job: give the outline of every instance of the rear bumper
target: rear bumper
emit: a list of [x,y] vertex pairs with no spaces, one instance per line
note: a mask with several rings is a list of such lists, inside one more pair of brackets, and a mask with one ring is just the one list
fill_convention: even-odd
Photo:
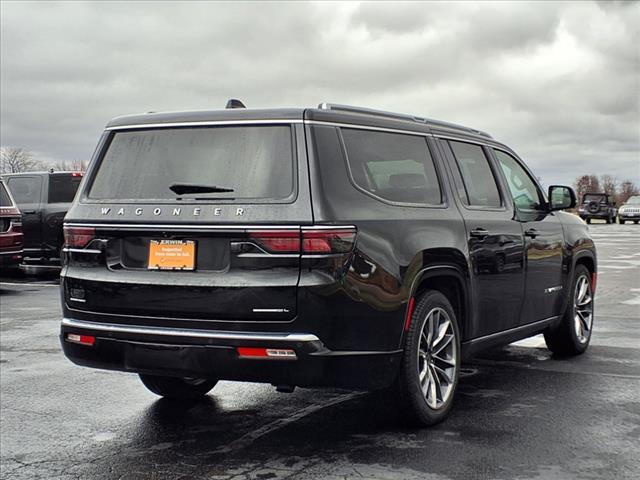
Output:
[[[328,350],[319,338],[312,334],[298,333],[269,333],[197,330],[109,324],[64,318],[61,327],[61,342],[65,355],[75,364],[96,368],[160,375],[244,381],[311,387],[338,387],[360,389],[376,389],[386,387],[394,381],[401,358],[401,351],[385,352],[361,352],[353,351],[339,352]],[[237,347],[284,349],[295,350],[296,358],[245,358],[238,354]],[[66,340],[69,333],[94,336],[96,340],[93,346],[72,343]]]
[[13,250],[5,249],[7,250],[2,249],[4,250],[0,250],[0,265],[3,267],[10,267],[17,266],[21,263],[23,258],[23,254],[22,249]]

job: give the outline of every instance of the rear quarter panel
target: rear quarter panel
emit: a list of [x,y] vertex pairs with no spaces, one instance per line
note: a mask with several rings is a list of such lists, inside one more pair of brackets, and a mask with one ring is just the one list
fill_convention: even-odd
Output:
[[[351,183],[344,154],[336,127],[307,125],[308,155],[315,223],[356,225],[358,231],[356,250],[348,265],[344,265],[341,270],[328,263],[304,261],[301,275],[300,314],[325,329],[321,337],[329,348],[340,350],[394,350],[400,345],[407,306],[415,281],[429,264],[454,267],[468,281],[466,234],[461,216],[453,202],[447,201],[451,196],[444,170],[433,153],[439,172],[445,204],[438,207],[416,207],[393,205],[378,200],[360,191]],[[336,271],[343,271],[342,275],[336,276]]]

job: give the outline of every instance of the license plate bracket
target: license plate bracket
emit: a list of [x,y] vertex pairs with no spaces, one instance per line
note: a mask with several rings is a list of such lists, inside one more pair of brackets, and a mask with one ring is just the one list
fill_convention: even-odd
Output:
[[159,240],[151,239],[149,243],[148,265],[148,269],[153,270],[185,270],[190,271],[195,270],[196,264],[195,260],[196,256],[196,242],[193,240],[187,240],[161,239]]

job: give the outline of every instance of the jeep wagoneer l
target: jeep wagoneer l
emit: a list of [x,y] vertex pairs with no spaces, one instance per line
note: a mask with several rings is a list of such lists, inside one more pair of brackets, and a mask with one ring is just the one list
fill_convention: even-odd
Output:
[[145,114],[116,118],[107,125],[80,190],[65,219],[61,341],[67,357],[79,365],[138,373],[146,387],[163,397],[186,398],[207,394],[219,380],[268,382],[284,390],[302,387],[390,388],[398,394],[404,413],[420,426],[442,421],[450,409],[458,381],[461,360],[482,349],[543,333],[551,351],[570,356],[584,352],[591,338],[596,272],[596,253],[583,220],[560,210],[575,207],[575,196],[569,187],[553,186],[545,193],[515,151],[479,130],[433,120],[339,105],[322,104],[317,108],[255,110],[235,107],[219,111]]

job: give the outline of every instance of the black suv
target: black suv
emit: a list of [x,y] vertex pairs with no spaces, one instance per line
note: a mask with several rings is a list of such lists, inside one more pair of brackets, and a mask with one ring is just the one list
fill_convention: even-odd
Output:
[[63,304],[61,340],[66,356],[79,365],[138,373],[149,390],[166,397],[187,398],[206,394],[220,379],[272,383],[284,392],[300,387],[337,386],[358,389],[389,389],[397,394],[405,413],[419,424],[428,425],[442,420],[452,405],[462,359],[482,349],[543,333],[551,351],[569,355],[582,353],[590,343],[597,258],[585,224],[576,217],[558,210],[576,206],[570,187],[550,187],[549,200],[516,153],[484,132],[448,123],[351,107],[323,104],[315,109],[229,110],[128,116],[114,119],[107,125],[82,187],[65,220],[66,254],[61,283]]
[[24,254],[23,263],[34,265],[59,265],[63,243],[63,219],[73,200],[83,176],[81,172],[28,172],[2,175],[2,178],[9,189],[22,213],[22,225],[24,236]]
[[611,201],[609,195],[605,193],[585,193],[582,202],[578,207],[578,215],[589,224],[592,219],[604,219],[608,225],[609,224],[615,223],[617,211],[615,207],[615,202]]

